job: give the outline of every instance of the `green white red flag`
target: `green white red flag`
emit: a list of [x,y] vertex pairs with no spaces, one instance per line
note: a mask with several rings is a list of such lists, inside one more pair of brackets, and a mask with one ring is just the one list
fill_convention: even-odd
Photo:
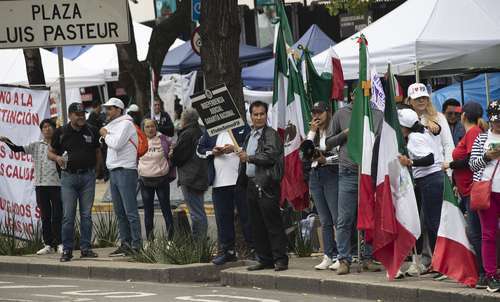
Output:
[[459,282],[472,287],[476,285],[478,278],[478,274],[474,251],[470,243],[466,234],[466,223],[463,215],[459,208],[457,199],[453,191],[449,177],[445,174],[444,185],[443,200],[440,224],[438,231],[438,237],[436,243],[432,260],[432,268],[437,271]]
[[384,265],[391,280],[395,277],[405,258],[410,253],[421,233],[420,222],[412,180],[408,168],[400,165],[398,156],[406,152],[397,113],[396,102],[396,90],[394,78],[389,65],[388,70],[388,94],[384,106],[384,118],[380,135],[380,140],[376,154],[378,158],[374,214],[374,225],[372,233],[370,234],[374,257]]
[[281,1],[277,1],[277,16],[279,20],[275,47],[275,70],[274,79],[273,102],[271,109],[271,121],[273,128],[277,129],[283,136],[284,140],[285,154],[285,163],[284,176],[281,185],[281,203],[283,204],[286,199],[296,210],[301,210],[309,206],[309,198],[308,187],[304,180],[303,173],[302,162],[299,155],[300,151],[300,145],[309,130],[309,123],[311,119],[311,115],[310,111],[311,105],[309,100],[305,92],[302,76],[298,69],[294,51],[291,47],[293,43],[291,32],[286,14],[283,5]]
[[354,90],[355,97],[349,130],[349,137],[347,145],[349,155],[352,160],[359,165],[358,216],[357,227],[361,230],[372,230],[374,226],[374,217],[373,213],[374,205],[374,187],[372,179],[372,161],[375,138],[375,133],[372,118],[372,112],[370,106],[371,88],[370,73],[367,46],[367,42],[363,34],[358,40],[359,46],[359,78],[358,87]]

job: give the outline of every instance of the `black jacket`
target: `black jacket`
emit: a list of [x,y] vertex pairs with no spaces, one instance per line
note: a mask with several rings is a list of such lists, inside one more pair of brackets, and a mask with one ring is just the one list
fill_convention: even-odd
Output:
[[[167,136],[172,137],[174,136],[174,125],[170,116],[167,112],[162,111],[160,114],[160,119],[158,123],[158,131]],[[154,120],[154,113],[147,115],[149,118]]]
[[[282,140],[277,131],[270,127],[265,126],[261,136],[259,139],[255,155],[249,157],[248,161],[256,166],[255,173],[255,182],[263,188],[267,188],[271,186],[279,185],[283,176],[284,164],[284,148]],[[246,171],[246,163],[241,163],[239,169],[238,183],[244,185],[247,183]],[[243,149],[246,150],[251,133],[246,137]]]
[[196,149],[199,140],[203,133],[199,125],[196,123],[187,126],[179,132],[179,136],[176,144],[173,150],[172,161],[173,165],[177,167],[178,177],[178,185],[184,185],[192,189],[200,191],[204,191],[208,189],[208,168],[207,161],[198,157],[196,153]]

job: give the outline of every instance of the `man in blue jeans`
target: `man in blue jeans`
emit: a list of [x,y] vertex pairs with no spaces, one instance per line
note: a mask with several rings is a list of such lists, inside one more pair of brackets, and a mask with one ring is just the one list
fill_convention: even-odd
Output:
[[101,157],[99,140],[99,135],[96,128],[86,124],[84,107],[79,103],[72,103],[68,109],[70,123],[55,130],[48,155],[49,159],[55,161],[62,170],[61,177],[61,193],[63,208],[62,237],[63,253],[59,261],[66,262],[73,258],[72,252],[74,248],[74,225],[77,202],[79,202],[80,216],[80,231],[81,235],[80,244],[81,258],[95,258],[99,256],[91,250],[92,224],[91,211],[94,199],[96,178],[95,174],[96,166],[101,165]]
[[111,257],[126,256],[138,252],[142,247],[142,243],[141,228],[137,205],[137,198],[136,189],[138,181],[137,164],[137,157],[139,145],[139,141],[136,128],[134,126],[132,117],[124,113],[124,104],[120,99],[114,98],[110,98],[103,106],[106,110],[106,114],[108,123],[105,127],[101,128],[99,132],[108,147],[106,165],[110,173],[110,187],[113,203],[114,212],[117,217],[119,226],[119,236],[121,243],[120,247],[109,255]]
[[[351,253],[351,240],[355,234],[353,232],[357,222],[358,196],[358,165],[353,162],[348,155],[347,142],[352,111],[352,103],[338,110],[333,117],[332,134],[326,140],[326,145],[328,149],[339,146],[339,179],[338,212],[336,234],[339,266],[334,267],[339,275],[349,274],[352,260]],[[372,258],[372,250],[370,244],[364,244],[363,256],[363,270],[375,272],[380,270],[379,266],[374,264]],[[377,137],[380,133],[383,115],[381,111],[372,109],[375,133]]]

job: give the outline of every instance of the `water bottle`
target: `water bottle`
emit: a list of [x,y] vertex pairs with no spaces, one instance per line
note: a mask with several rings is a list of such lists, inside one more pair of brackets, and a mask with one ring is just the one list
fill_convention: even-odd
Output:
[[62,155],[62,157],[64,161],[64,163],[62,167],[60,168],[63,170],[65,170],[67,168],[67,164],[69,159],[68,153],[66,150]]

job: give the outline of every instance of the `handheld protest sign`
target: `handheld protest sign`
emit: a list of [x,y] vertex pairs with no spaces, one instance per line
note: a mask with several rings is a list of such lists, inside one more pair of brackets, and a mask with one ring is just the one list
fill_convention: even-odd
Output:
[[235,147],[240,148],[239,147],[232,133],[232,129],[244,126],[244,122],[242,117],[235,104],[233,99],[228,90],[225,84],[221,84],[191,96],[192,106],[198,113],[205,126],[207,131],[210,136],[214,136],[226,131],[228,131]]

